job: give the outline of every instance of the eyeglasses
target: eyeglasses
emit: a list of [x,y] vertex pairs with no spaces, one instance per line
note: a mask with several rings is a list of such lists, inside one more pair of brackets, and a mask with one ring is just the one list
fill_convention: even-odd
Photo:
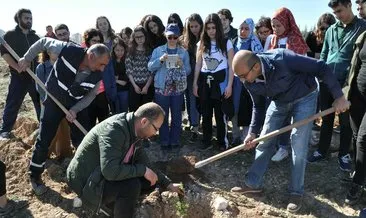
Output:
[[153,127],[156,132],[160,131],[159,130],[151,120],[149,120],[150,123]]
[[245,74],[238,75],[239,78],[241,79],[245,79],[248,75],[253,69],[256,63],[254,63],[248,72]]
[[176,40],[180,37],[176,36],[168,36],[167,38],[170,40]]
[[62,36],[66,36],[70,33],[66,32],[62,32],[64,33],[58,33],[57,36],[62,37]]

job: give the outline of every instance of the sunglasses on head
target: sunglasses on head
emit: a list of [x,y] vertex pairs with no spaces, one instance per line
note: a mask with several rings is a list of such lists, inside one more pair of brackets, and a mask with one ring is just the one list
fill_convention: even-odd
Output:
[[170,40],[174,40],[172,39],[177,40],[178,38],[178,36],[169,36],[167,38]]

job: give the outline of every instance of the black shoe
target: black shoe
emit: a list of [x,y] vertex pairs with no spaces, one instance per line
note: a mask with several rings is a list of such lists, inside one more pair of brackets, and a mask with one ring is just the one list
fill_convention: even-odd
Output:
[[192,134],[190,138],[189,137],[188,142],[192,144],[197,142],[198,138],[198,133],[194,132],[192,132]]
[[211,149],[213,147],[212,144],[203,144],[197,148],[201,151],[205,151]]
[[10,132],[1,132],[0,135],[0,141],[7,140],[11,139],[13,136]]
[[37,196],[43,195],[48,190],[46,186],[44,184],[41,178],[37,178],[31,177],[30,182],[32,189]]
[[353,183],[352,182],[351,187],[346,197],[345,202],[345,203],[349,205],[353,205],[357,203],[361,198],[363,193],[363,186]]

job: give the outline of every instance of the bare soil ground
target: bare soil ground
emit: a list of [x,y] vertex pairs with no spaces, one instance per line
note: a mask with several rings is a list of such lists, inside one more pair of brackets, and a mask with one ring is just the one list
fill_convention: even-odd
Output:
[[[360,203],[353,207],[346,206],[343,202],[349,185],[340,181],[346,175],[339,170],[337,160],[337,153],[332,153],[327,160],[316,164],[308,165],[305,180],[305,202],[304,206],[297,215],[289,214],[286,210],[288,196],[286,191],[290,174],[290,158],[278,163],[271,163],[264,180],[265,193],[259,196],[246,196],[230,193],[230,188],[242,184],[244,174],[250,165],[254,157],[254,152],[239,152],[223,159],[196,170],[189,174],[174,174],[170,172],[170,162],[163,161],[157,142],[148,149],[152,159],[160,169],[168,174],[175,182],[182,182],[187,195],[182,199],[172,193],[157,191],[141,198],[141,202],[137,211],[136,217],[188,217],[192,218],[211,217],[357,217],[360,208],[366,205],[366,198],[362,199]],[[34,131],[38,125],[36,121],[31,100],[27,97],[21,109],[14,131],[15,139],[0,142],[0,159],[7,164],[7,189],[9,197],[13,197],[25,199],[29,202],[29,206],[13,213],[10,217],[92,217],[92,212],[85,208],[73,208],[72,203],[75,195],[66,185],[65,171],[70,160],[69,158],[60,163],[52,159],[48,160],[43,178],[49,190],[44,196],[38,197],[33,194],[29,185],[27,171],[34,141]],[[181,138],[184,146],[180,151],[169,153],[170,158],[179,157],[183,155],[195,155],[200,161],[219,152],[215,150],[200,152],[196,149],[200,142],[190,144],[186,141],[190,133],[183,131]],[[9,74],[4,61],[0,58],[0,108],[4,108],[9,78]],[[224,211],[216,211],[213,206],[214,200],[220,196],[228,200],[229,206]],[[335,136],[333,150],[336,150],[339,139]]]

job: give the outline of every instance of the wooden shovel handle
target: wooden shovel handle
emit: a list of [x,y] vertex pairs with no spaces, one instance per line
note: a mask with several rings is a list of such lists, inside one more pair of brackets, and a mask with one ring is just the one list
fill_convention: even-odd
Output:
[[[303,120],[299,121],[287,126],[269,133],[253,140],[252,143],[258,143],[291,130],[298,127],[306,124],[316,119],[327,115],[335,112],[335,107],[334,109],[333,107],[316,114],[309,117]],[[241,145],[235,147],[218,154],[204,160],[200,161],[195,164],[195,168],[199,168],[224,157],[241,150],[245,148],[245,144],[241,144]]]
[[[47,94],[59,107],[67,116],[69,113],[69,112],[53,95],[48,92],[45,86],[41,80],[37,77],[31,69],[27,68],[26,70],[28,73],[35,81]],[[18,62],[20,58],[17,54],[11,47],[3,38],[4,37],[0,37],[0,44],[2,44],[10,53]],[[87,133],[86,129],[75,119],[73,122],[80,130],[82,132],[83,132],[85,136]]]

